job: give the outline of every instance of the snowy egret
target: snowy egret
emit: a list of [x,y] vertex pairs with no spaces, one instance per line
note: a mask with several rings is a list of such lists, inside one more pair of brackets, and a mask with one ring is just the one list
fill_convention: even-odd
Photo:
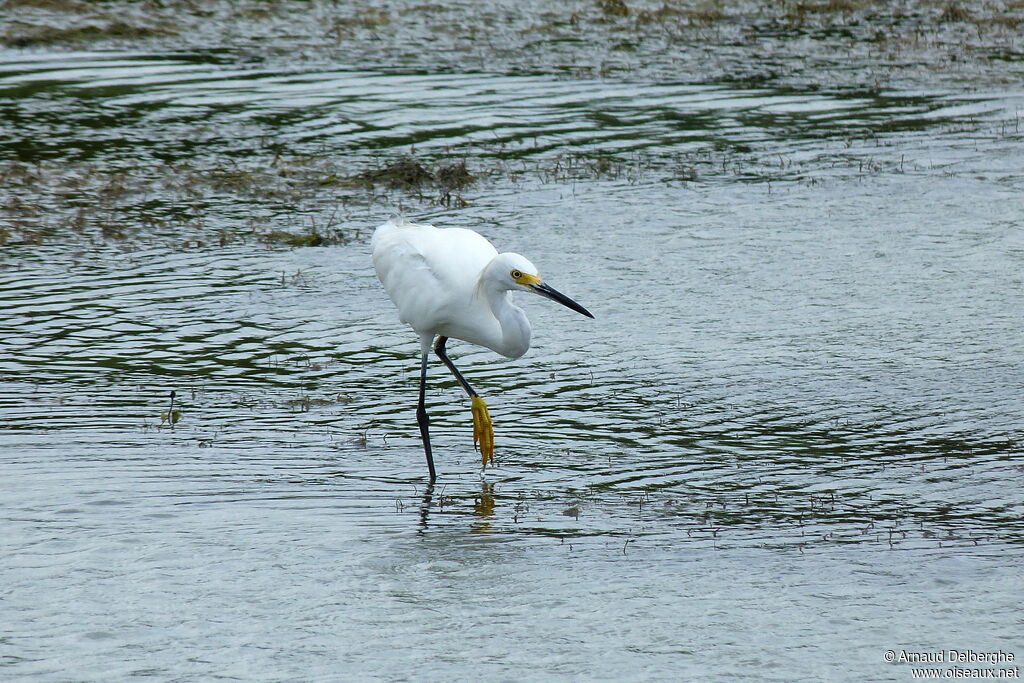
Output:
[[484,467],[493,460],[493,429],[487,406],[448,357],[445,346],[450,337],[485,347],[511,359],[520,357],[528,350],[531,338],[531,327],[525,313],[510,301],[509,292],[525,291],[549,298],[593,319],[584,307],[542,282],[536,266],[519,254],[498,252],[488,240],[472,230],[457,228],[440,229],[430,225],[410,223],[399,216],[376,228],[372,240],[373,260],[377,275],[388,295],[398,308],[400,319],[418,333],[421,346],[421,366],[417,417],[431,481],[436,479],[428,428],[429,421],[425,406],[426,374],[431,347],[471,398],[474,445],[478,445]]

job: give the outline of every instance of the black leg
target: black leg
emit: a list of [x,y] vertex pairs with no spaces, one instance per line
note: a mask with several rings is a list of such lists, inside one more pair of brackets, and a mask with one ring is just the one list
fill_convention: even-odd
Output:
[[469,396],[474,397],[478,396],[477,392],[471,387],[467,381],[446,354],[445,347],[448,337],[443,336],[439,336],[434,346],[434,351],[456,378]]
[[431,484],[435,481],[436,477],[435,467],[433,462],[431,444],[429,434],[429,418],[427,414],[425,404],[426,380],[428,353],[424,352],[421,359],[421,373],[420,380],[419,401],[417,411],[417,419],[419,426],[427,462]]
[[485,402],[469,384],[446,354],[445,347],[448,338],[440,335],[434,345],[434,350],[471,398],[471,408],[473,417],[474,439],[474,445],[478,445],[482,458],[482,464],[485,468],[488,463],[493,463],[494,441],[492,422]]

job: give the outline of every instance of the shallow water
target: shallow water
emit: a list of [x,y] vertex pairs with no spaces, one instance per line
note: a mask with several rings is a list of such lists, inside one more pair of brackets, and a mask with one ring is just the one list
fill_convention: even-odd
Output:
[[[885,649],[1021,651],[1022,483],[1024,249],[1019,92],[804,92],[518,76],[355,71],[335,63],[285,71],[197,55],[9,53],[0,73],[0,158],[48,168],[127,169],[159,179],[163,165],[223,158],[259,167],[281,149],[355,170],[406,154],[462,157],[482,173],[461,211],[400,197],[413,218],[478,229],[500,248],[528,254],[552,283],[595,313],[592,321],[539,300],[522,301],[535,325],[533,349],[517,362],[453,343],[453,356],[490,404],[496,427],[497,467],[480,474],[465,397],[437,363],[429,396],[439,483],[430,490],[414,418],[417,340],[400,326],[369,265],[368,236],[398,202],[394,193],[343,209],[344,245],[287,250],[244,239],[210,240],[256,220],[294,228],[337,211],[330,186],[288,210],[214,191],[195,199],[208,212],[195,240],[140,220],[124,242],[54,225],[39,243],[9,242],[0,252],[0,437],[3,466],[3,676],[39,679],[332,680],[351,678],[909,680],[908,666],[883,662]],[[156,184],[122,199],[118,219],[175,213],[179,194]],[[172,428],[160,419],[173,389],[182,419]]]

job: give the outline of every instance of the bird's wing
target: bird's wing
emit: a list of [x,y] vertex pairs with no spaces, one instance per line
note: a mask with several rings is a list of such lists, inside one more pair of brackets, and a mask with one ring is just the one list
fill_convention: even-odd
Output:
[[420,234],[417,246],[438,278],[455,294],[469,295],[474,292],[481,273],[498,252],[486,238],[471,230],[460,228],[446,228]]
[[372,242],[373,260],[376,272],[386,292],[398,308],[401,320],[418,328],[429,315],[431,298],[436,297],[443,287],[441,280],[431,267],[424,253],[419,249],[413,232],[414,224],[389,222],[381,226],[375,231]]
[[477,284],[481,273],[497,252],[486,239],[474,231],[458,228],[439,229],[432,226],[409,223],[399,220],[390,221],[376,229],[373,239],[373,259],[378,276],[389,296],[399,309],[400,319],[420,332],[442,333],[458,321],[475,314],[469,313],[479,305],[475,300]]

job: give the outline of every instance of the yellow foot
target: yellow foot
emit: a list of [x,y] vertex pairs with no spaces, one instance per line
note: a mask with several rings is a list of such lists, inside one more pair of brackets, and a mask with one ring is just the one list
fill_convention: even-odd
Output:
[[493,465],[494,439],[492,423],[486,404],[480,396],[473,396],[471,403],[473,422],[473,432],[474,444],[480,451],[484,469],[489,463]]

